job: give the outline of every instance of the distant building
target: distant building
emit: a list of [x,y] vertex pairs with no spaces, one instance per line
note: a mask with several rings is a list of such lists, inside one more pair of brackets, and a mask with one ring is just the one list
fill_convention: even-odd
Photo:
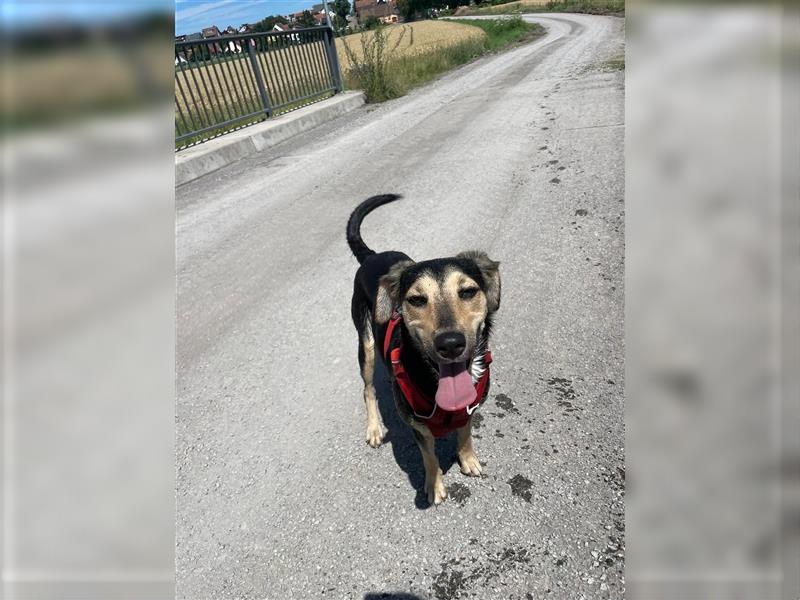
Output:
[[396,0],[355,0],[355,9],[357,18],[359,23],[364,23],[366,19],[373,17],[385,23],[396,23],[399,19],[399,12],[396,4]]
[[229,26],[225,29],[224,33],[227,35],[235,35],[239,32],[234,28],[235,27]]
[[202,37],[205,39],[214,37],[218,37],[221,35],[219,30],[217,26],[213,26],[202,29]]
[[318,26],[327,24],[326,15],[324,9],[323,11],[313,12],[312,15],[315,21]]
[[197,33],[186,34],[175,36],[175,42],[194,41],[202,40],[203,38],[201,33],[197,32]]

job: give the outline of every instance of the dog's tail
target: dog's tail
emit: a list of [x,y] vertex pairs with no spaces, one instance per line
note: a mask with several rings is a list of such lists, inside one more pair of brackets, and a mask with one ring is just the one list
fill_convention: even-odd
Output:
[[352,213],[348,221],[346,233],[349,246],[354,255],[361,265],[365,258],[376,253],[366,245],[361,237],[360,227],[363,220],[367,215],[375,209],[381,206],[402,198],[402,196],[395,194],[385,194],[371,197],[361,203]]

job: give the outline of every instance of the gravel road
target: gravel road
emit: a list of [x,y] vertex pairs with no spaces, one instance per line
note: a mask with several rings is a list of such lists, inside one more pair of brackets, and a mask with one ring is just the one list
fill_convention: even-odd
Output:
[[[356,599],[547,598],[570,600],[624,597],[623,305],[624,207],[624,73],[607,62],[623,53],[623,20],[611,17],[561,14],[525,16],[547,27],[547,36],[503,54],[482,58],[401,99],[354,112],[276,148],[185,185],[177,191],[177,396],[177,597],[192,600],[318,598]],[[485,465],[483,479],[465,478],[454,463],[454,440],[441,440],[438,448],[450,497],[441,507],[428,507],[422,493],[423,465],[409,430],[395,418],[387,385],[378,387],[387,439],[377,451],[367,446],[356,337],[348,312],[355,264],[343,237],[351,208],[372,193],[404,193],[405,200],[378,210],[366,219],[362,236],[373,249],[399,249],[420,260],[480,247],[501,263],[503,297],[493,341],[493,387],[475,432],[476,451]]]

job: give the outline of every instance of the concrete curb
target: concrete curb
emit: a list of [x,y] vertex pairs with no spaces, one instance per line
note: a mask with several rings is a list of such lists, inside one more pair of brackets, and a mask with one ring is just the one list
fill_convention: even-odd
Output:
[[350,91],[338,94],[330,98],[299,109],[259,124],[226,134],[220,137],[180,151],[176,155],[176,186],[182,185],[246,157],[273,146],[303,132],[307,131],[336,117],[356,109],[365,103],[363,92],[357,91]]

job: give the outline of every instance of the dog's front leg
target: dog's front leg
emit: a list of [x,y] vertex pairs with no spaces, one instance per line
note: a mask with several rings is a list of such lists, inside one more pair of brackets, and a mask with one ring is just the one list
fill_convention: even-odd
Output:
[[472,419],[470,418],[469,422],[463,427],[457,429],[457,451],[459,463],[463,474],[476,477],[481,475],[481,465],[479,460],[474,451],[472,443],[471,426]]
[[442,503],[447,498],[447,492],[443,482],[443,474],[440,468],[435,452],[435,439],[428,428],[424,425],[414,423],[413,432],[422,455],[425,472],[425,488],[429,503],[437,505]]
[[373,384],[374,370],[374,341],[371,328],[367,326],[361,337],[360,358],[364,388],[364,398],[367,416],[366,441],[371,447],[376,448],[381,445],[383,438],[383,430],[379,415],[375,389]]

